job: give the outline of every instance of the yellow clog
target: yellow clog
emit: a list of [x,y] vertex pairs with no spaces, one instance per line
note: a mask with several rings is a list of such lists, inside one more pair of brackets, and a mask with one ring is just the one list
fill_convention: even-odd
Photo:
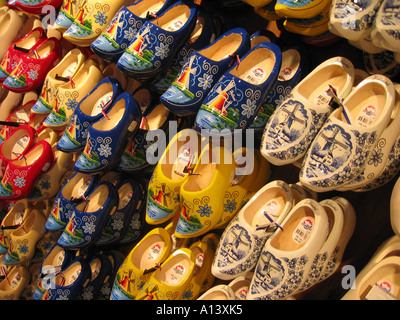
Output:
[[135,247],[131,251],[125,259],[117,272],[114,282],[111,294],[111,300],[133,300],[135,297],[141,290],[143,286],[154,272],[170,255],[172,247],[172,243],[170,235],[164,228],[155,228],[145,235]]
[[312,18],[316,16],[322,12],[324,8],[328,7],[329,8],[331,4],[331,0],[306,0],[302,1],[294,0],[277,0],[275,7],[275,11],[280,17],[289,18],[304,19],[308,19]]
[[5,278],[0,283],[0,300],[19,300],[22,293],[27,287],[29,284],[31,279],[31,275],[28,269],[24,266],[17,266],[12,268]]
[[161,266],[161,268],[157,269],[151,276],[141,291],[134,300],[176,300],[180,299],[183,293],[192,279],[195,271],[196,261],[195,263],[196,255],[189,249],[183,248],[173,252]]

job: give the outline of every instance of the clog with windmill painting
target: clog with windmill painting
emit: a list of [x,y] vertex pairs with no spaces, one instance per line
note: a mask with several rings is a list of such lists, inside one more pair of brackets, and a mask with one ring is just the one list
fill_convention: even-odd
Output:
[[43,124],[44,126],[59,129],[65,129],[74,111],[79,103],[102,79],[101,68],[95,59],[90,58],[81,64],[80,68],[76,72],[71,79],[58,87],[53,109],[47,111],[48,115]]
[[282,223],[292,208],[293,202],[293,197],[291,189],[284,181],[275,180],[262,187],[240,211],[224,230],[216,252],[211,271],[217,278],[225,280],[231,280],[252,270],[257,263],[261,251],[265,242]]
[[275,7],[275,11],[280,17],[291,18],[306,19],[314,17],[320,13],[330,2],[330,0],[307,0],[303,1],[291,0],[277,0]]
[[60,138],[57,144],[57,148],[63,152],[72,153],[78,153],[85,147],[89,126],[98,120],[103,116],[103,112],[107,112],[115,99],[123,92],[120,84],[115,78],[106,77],[96,84],[96,86],[77,104],[76,108],[71,116],[68,124]]
[[189,1],[181,0],[172,5],[155,19],[145,22],[123,54],[122,54],[117,63],[117,67],[127,75],[140,81],[153,78],[165,70],[176,54],[189,37],[195,27],[197,16],[197,9],[195,5]]
[[195,272],[195,254],[190,249],[182,248],[175,251],[162,263],[160,268],[155,271],[144,285],[140,292],[136,295],[135,300],[179,300],[192,279]]
[[63,230],[72,216],[75,206],[81,202],[94,188],[97,184],[99,179],[98,176],[85,174],[77,172],[75,172],[61,187],[54,199],[53,205],[45,226],[46,230],[55,232]]
[[201,136],[195,131],[191,129],[184,129],[176,134],[171,140],[159,160],[152,174],[148,187],[147,197],[146,220],[148,224],[155,225],[160,224],[167,221],[180,211],[180,186],[188,179],[190,170],[193,165],[197,163],[198,155],[201,149]]
[[171,0],[140,0],[126,6],[122,6],[112,19],[100,36],[92,43],[90,47],[97,55],[106,60],[116,62],[124,51],[132,41],[138,31],[146,21],[158,16],[167,8],[171,5]]
[[79,11],[79,9],[84,0],[63,0],[63,3],[62,3],[56,19],[53,26],[58,31],[62,33],[66,31],[71,25],[73,22]]
[[60,41],[56,38],[52,37],[45,40],[34,47],[27,53],[22,54],[15,68],[3,82],[2,86],[11,91],[19,93],[25,93],[29,91],[32,91],[40,87],[43,83],[48,72],[57,65],[61,58],[62,53]]
[[245,56],[226,72],[218,81],[204,100],[196,116],[195,125],[196,130],[224,130],[245,129],[250,126],[258,112],[269,91],[277,79],[279,71],[281,67],[281,50],[278,45],[271,42],[265,42],[258,45],[247,52]]
[[146,234],[130,252],[127,256],[117,272],[114,282],[111,294],[111,300],[133,300],[150,277],[170,255],[172,247],[172,242],[170,234],[163,228],[154,228]]
[[394,108],[395,94],[394,85],[390,79],[382,75],[374,75],[363,80],[346,98],[343,102],[343,106],[333,111],[320,130],[311,144],[304,158],[302,167],[300,171],[300,182],[309,189],[318,192],[322,192],[342,188],[358,177],[365,168],[369,155],[374,149],[382,134],[389,123]]
[[[334,57],[325,61],[315,68],[302,80],[292,89],[291,94],[286,97],[277,107],[269,119],[264,130],[260,148],[262,154],[271,164],[278,165],[283,165],[293,163],[304,156],[309,146],[329,115],[333,110],[331,103],[347,96],[353,87],[354,79],[354,66],[349,60],[343,57]],[[319,86],[315,86],[315,79],[318,79]]]
[[76,205],[72,215],[63,232],[59,238],[57,243],[61,246],[67,249],[75,249],[87,247],[94,244],[96,240],[100,237],[103,228],[106,222],[113,213],[117,210],[119,199],[117,191],[114,185],[107,181],[103,181],[97,185],[84,201]]
[[74,164],[74,170],[87,173],[97,173],[109,169],[118,164],[127,142],[130,137],[135,134],[138,129],[142,116],[141,111],[133,97],[128,92],[122,92],[114,101],[107,113],[101,118],[90,126],[88,130],[88,135],[86,145],[82,153]]
[[58,87],[70,81],[74,76],[83,63],[86,59],[85,55],[78,49],[74,49],[66,54],[62,60],[51,70],[50,70],[46,76],[41,92],[37,101],[33,108],[33,112],[40,114],[47,114],[54,108],[56,101],[58,91]]
[[79,47],[89,47],[94,40],[104,31],[111,20],[120,8],[131,3],[131,1],[125,0],[83,0],[80,4],[77,14],[75,17],[73,22],[63,34],[64,39]]
[[233,153],[227,147],[214,145],[209,141],[200,153],[199,161],[188,178],[182,185],[180,189],[180,198],[181,208],[178,223],[175,232],[175,236],[179,238],[191,238],[203,235],[209,231],[213,230],[220,221],[224,208],[224,200],[220,195],[225,193],[231,185],[235,174],[237,170]]
[[247,31],[241,28],[234,28],[225,33],[212,43],[201,49],[192,53],[187,59],[185,63],[180,69],[179,74],[175,80],[168,89],[160,98],[162,103],[170,110],[174,113],[180,116],[185,116],[197,113],[200,107],[202,102],[222,75],[236,62],[237,57],[243,57],[250,48],[250,40]]

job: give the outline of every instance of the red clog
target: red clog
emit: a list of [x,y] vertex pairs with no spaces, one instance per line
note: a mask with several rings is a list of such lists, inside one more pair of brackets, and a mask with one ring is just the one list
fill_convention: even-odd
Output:
[[4,172],[9,162],[13,161],[26,154],[28,150],[34,146],[37,142],[38,135],[36,131],[30,125],[25,124],[11,130],[8,135],[8,136],[0,146],[0,176],[3,177],[4,176]]
[[10,45],[0,65],[0,82],[4,81],[11,73],[17,65],[21,58],[21,56],[29,52],[36,46],[42,42],[47,38],[45,30],[41,27],[37,27],[28,33],[20,39]]
[[13,92],[20,93],[25,93],[36,89],[42,85],[48,72],[58,64],[62,56],[62,50],[59,38],[51,37],[38,44],[27,53],[21,54],[20,59],[15,68],[7,78],[3,81],[3,87]]
[[54,161],[54,153],[49,143],[45,140],[41,140],[35,145],[24,155],[15,160],[9,162],[7,166],[2,180],[0,183],[0,199],[9,200],[18,200],[27,197],[33,189],[36,179],[42,174],[48,171]]
[[60,7],[63,1],[61,0],[43,0],[32,4],[32,2],[30,3],[26,0],[16,0],[15,5],[18,9],[30,14],[41,15],[45,13],[46,13],[46,11],[42,12],[44,6],[50,6],[56,9]]

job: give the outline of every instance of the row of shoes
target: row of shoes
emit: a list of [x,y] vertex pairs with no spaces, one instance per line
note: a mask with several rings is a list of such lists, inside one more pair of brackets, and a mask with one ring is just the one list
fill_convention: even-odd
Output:
[[[398,86],[385,76],[377,74],[356,80],[354,66],[349,60],[343,57],[335,57],[325,61],[308,74],[291,92],[274,111],[265,127],[260,148],[263,155],[271,163],[277,165],[296,164],[301,168],[299,178],[302,184],[317,192],[323,192],[335,190],[344,191],[367,191],[378,187],[386,183],[396,176],[398,159],[397,146],[400,132],[396,124],[400,120],[398,116],[399,100]],[[317,79],[320,85],[315,87]]]

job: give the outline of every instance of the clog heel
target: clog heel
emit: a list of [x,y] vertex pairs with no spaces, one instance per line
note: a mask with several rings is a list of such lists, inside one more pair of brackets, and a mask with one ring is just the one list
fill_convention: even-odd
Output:
[[220,221],[224,207],[223,199],[219,196],[225,193],[231,185],[236,168],[233,155],[226,147],[220,146],[214,146],[209,141],[200,153],[199,162],[190,174],[188,178],[182,185],[180,189],[180,198],[181,208],[175,234],[179,238],[191,238],[203,235],[209,231],[213,230]]
[[175,251],[162,263],[160,268],[153,273],[136,297],[135,300],[179,300],[193,277],[195,270],[195,254],[189,249],[183,248]]
[[180,208],[180,189],[183,183],[188,179],[190,169],[193,169],[193,164],[197,164],[199,151],[201,148],[201,136],[195,131],[191,129],[184,129],[176,134],[171,140],[157,163],[150,180],[148,187],[146,206],[146,221],[148,224],[155,225],[163,223],[167,221],[178,213]]
[[134,300],[137,295],[143,286],[151,276],[169,256],[172,248],[172,243],[170,234],[164,228],[155,228],[147,233],[131,251],[125,259],[118,271],[115,278],[111,294],[111,300]]

